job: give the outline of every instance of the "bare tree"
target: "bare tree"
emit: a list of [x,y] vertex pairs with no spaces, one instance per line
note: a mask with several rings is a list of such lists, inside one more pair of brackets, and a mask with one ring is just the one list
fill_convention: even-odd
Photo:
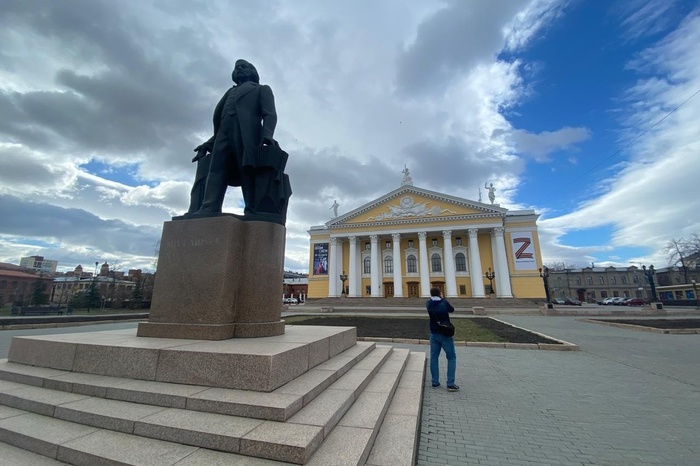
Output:
[[114,260],[110,267],[109,272],[111,279],[110,308],[114,308],[116,303],[117,281],[117,276],[118,268],[122,266],[122,262],[118,260]]
[[686,259],[691,249],[690,241],[682,238],[678,239],[671,239],[663,249],[663,252],[666,253],[669,261],[669,266],[677,266],[679,263],[683,272],[685,283],[689,283],[689,279],[688,268],[686,263]]
[[553,261],[545,265],[549,270],[554,271],[559,271],[572,270],[580,268],[577,263],[569,263],[562,261],[561,262],[557,261]]
[[690,260],[688,266],[693,267],[697,269],[700,264],[700,233],[696,233],[698,232],[692,234],[686,242],[687,249],[686,253],[686,257],[691,258],[691,262]]

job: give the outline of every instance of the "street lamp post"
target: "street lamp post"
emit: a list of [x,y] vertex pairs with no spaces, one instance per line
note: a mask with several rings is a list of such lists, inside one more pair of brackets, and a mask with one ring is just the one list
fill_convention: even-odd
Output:
[[653,265],[650,266],[648,270],[644,264],[642,267],[644,275],[646,276],[649,282],[651,293],[651,297],[654,302],[658,301],[654,280],[655,271]]
[[92,282],[91,287],[88,293],[88,304],[87,313],[90,313],[91,305],[92,305],[92,301],[96,292],[96,288],[97,270],[99,263],[97,260],[95,263],[95,269]]
[[339,277],[342,283],[342,289],[341,296],[344,297],[346,296],[346,292],[345,283],[347,281],[348,277],[345,273],[344,269],[342,273]]
[[546,266],[543,268],[539,268],[540,276],[542,278],[546,296],[546,302],[550,305],[551,301],[549,290],[549,282],[548,284],[549,273],[548,269]]
[[700,300],[698,296],[697,285],[698,287],[698,285],[695,279],[691,280],[691,281],[694,291],[694,295],[696,303],[696,309],[700,309]]
[[488,270],[489,271],[485,273],[485,277],[490,281],[490,294],[492,294],[494,293],[493,284],[493,280],[495,277],[495,272],[492,272],[491,268],[489,266]]

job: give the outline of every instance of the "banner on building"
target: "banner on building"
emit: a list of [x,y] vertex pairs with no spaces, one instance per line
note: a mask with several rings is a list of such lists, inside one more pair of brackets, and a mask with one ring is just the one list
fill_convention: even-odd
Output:
[[313,245],[314,249],[313,262],[313,275],[328,275],[328,253],[329,243],[317,243]]
[[537,269],[535,254],[535,248],[531,231],[516,232],[511,232],[511,245],[513,253],[514,267],[516,271],[533,270]]

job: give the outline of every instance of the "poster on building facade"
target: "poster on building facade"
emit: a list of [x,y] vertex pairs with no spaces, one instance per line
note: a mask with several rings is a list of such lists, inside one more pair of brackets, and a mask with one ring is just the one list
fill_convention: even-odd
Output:
[[328,251],[329,243],[314,243],[313,270],[313,275],[328,275]]
[[537,269],[535,254],[535,249],[532,234],[532,232],[526,231],[520,232],[511,232],[511,245],[513,253],[514,267],[516,271],[533,270]]

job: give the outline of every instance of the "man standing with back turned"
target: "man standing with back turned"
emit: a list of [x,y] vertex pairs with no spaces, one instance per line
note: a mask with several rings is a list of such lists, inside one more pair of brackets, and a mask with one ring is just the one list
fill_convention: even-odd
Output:
[[454,307],[444,298],[439,288],[433,288],[430,290],[431,298],[427,301],[426,306],[430,319],[430,340],[431,344],[430,365],[432,384],[434,388],[440,386],[439,369],[439,358],[441,350],[444,350],[447,360],[447,389],[450,391],[456,391],[460,389],[455,383],[456,361],[456,355],[454,341],[452,336],[446,336],[439,332],[439,326],[438,322],[450,322],[449,313],[454,312]]

